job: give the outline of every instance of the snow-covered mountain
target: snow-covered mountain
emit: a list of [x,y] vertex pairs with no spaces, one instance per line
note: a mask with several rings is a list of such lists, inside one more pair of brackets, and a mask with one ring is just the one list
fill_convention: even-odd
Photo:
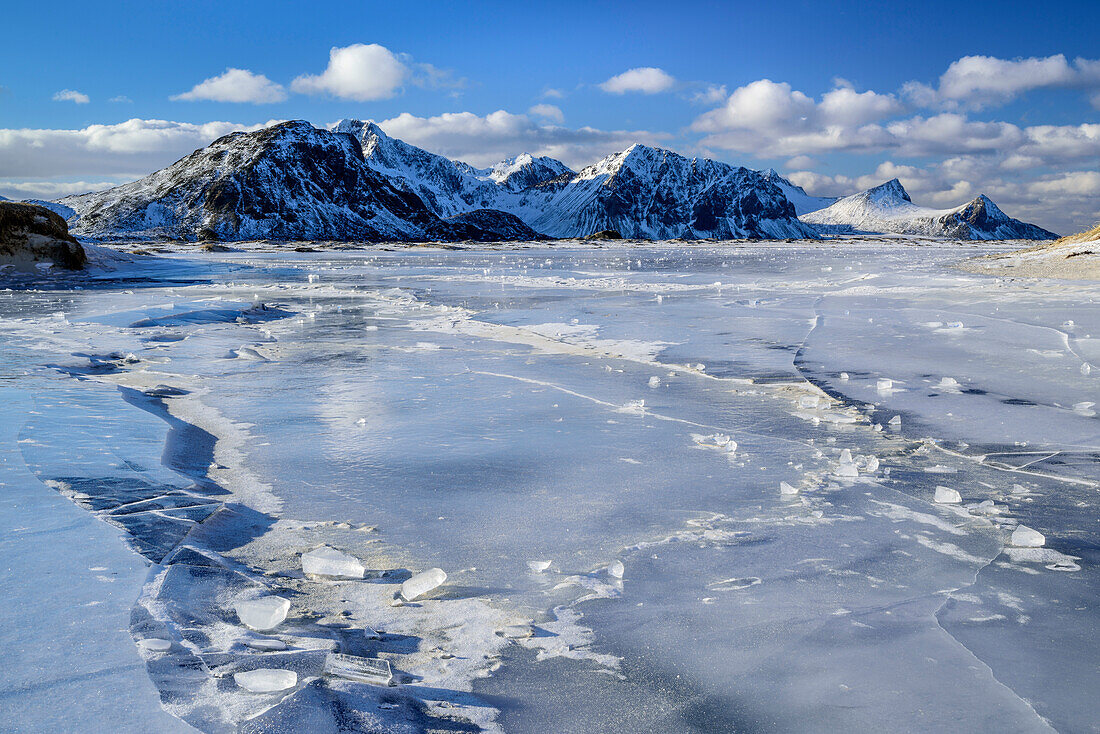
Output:
[[[816,231],[798,220],[794,208],[779,189],[755,171],[703,158],[690,159],[666,150],[636,144],[585,168],[573,177],[560,177],[528,189],[527,207],[513,211],[537,230],[556,237],[577,237],[603,230],[618,230],[624,237],[649,239],[750,238],[816,238]],[[535,194],[542,193],[542,202]]]
[[796,212],[799,216],[825,208],[837,201],[838,197],[825,197],[811,196],[801,187],[794,184],[789,180],[780,175],[775,169],[767,169],[759,172],[764,178],[778,187],[795,207]]
[[501,162],[488,169],[478,169],[460,161],[454,161],[389,136],[373,121],[343,120],[335,126],[335,131],[353,134],[360,142],[367,165],[390,180],[396,185],[416,194],[430,210],[441,217],[449,217],[480,209],[498,209],[508,211],[525,208],[523,191],[534,184],[573,172],[560,162],[546,157],[537,158],[527,154]]
[[58,205],[74,211],[73,232],[90,237],[213,239],[457,240],[535,239],[539,232],[555,237],[580,237],[611,228],[630,238],[657,239],[801,238],[818,236],[815,229],[797,220],[796,210],[780,188],[755,171],[703,158],[691,158],[638,144],[575,173],[557,160],[524,154],[482,170],[391,138],[372,122],[344,120],[332,130],[320,130],[301,120],[250,133],[233,133],[143,179],[110,190],[61,199]]
[[884,184],[838,200],[828,207],[802,216],[802,220],[830,233],[860,232],[865,233],[893,233],[981,240],[1026,239],[1053,239],[1058,236],[1040,227],[1011,218],[1002,211],[984,194],[966,204],[956,208],[939,210],[915,205],[899,181],[894,178]]
[[[474,239],[501,239],[470,223],[450,223],[435,215],[418,196],[397,186],[365,164],[362,149],[354,136],[317,129],[305,121],[291,121],[250,133],[233,133],[138,181],[101,192],[63,198],[60,202],[78,213],[72,230],[79,235],[94,237],[159,237],[237,240],[263,238],[292,239],[381,240],[467,239],[471,233],[482,233]],[[512,230],[522,230],[525,225],[502,213]]]
[[580,237],[605,229],[616,229],[627,237],[657,239],[679,238],[790,237],[816,237],[815,231],[799,222],[780,191],[753,171],[705,159],[689,159],[667,151],[637,145],[576,173],[556,159],[523,154],[482,170],[429,152],[387,135],[376,123],[344,119],[334,129],[357,136],[369,167],[419,196],[433,212],[445,218],[477,209],[494,209],[511,212],[538,231],[556,237]]
[[564,175],[576,175],[573,171],[560,161],[546,156],[537,157],[524,153],[520,155],[500,162],[488,169],[488,177],[501,187],[509,191],[518,192]]

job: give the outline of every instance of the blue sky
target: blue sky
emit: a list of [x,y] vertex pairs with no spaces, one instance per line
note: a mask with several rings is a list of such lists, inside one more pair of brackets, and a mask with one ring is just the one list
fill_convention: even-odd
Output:
[[321,127],[344,117],[376,118],[389,133],[424,147],[480,165],[526,150],[556,156],[577,167],[638,141],[754,167],[775,166],[814,193],[842,195],[898,175],[919,204],[951,207],[985,191],[1011,213],[1061,231],[1100,220],[1100,3],[680,3],[294,3],[271,2],[91,3],[9,3],[0,35],[0,196],[46,198],[143,176],[229,130],[302,117]]

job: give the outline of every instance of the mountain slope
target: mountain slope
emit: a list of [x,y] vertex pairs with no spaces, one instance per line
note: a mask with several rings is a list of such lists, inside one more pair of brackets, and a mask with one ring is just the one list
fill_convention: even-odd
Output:
[[782,176],[774,169],[766,169],[759,172],[763,178],[777,186],[794,206],[798,216],[825,208],[836,202],[839,197],[818,197],[807,194],[803,188],[794,184]]
[[[706,159],[690,159],[665,150],[637,144],[586,168],[572,178],[560,177],[531,188],[526,211],[516,211],[536,229],[556,237],[577,237],[603,230],[616,230],[627,238],[660,239],[817,237],[815,230],[797,220],[794,208],[780,190],[755,171]],[[535,192],[542,192],[542,202],[536,198]]]
[[498,209],[508,211],[524,208],[523,190],[536,183],[572,171],[558,161],[548,158],[536,158],[526,154],[504,161],[489,169],[477,169],[460,161],[454,161],[388,136],[378,125],[371,121],[343,120],[334,128],[338,132],[350,133],[360,141],[365,161],[371,169],[388,178],[396,185],[417,195],[433,213],[441,217],[450,217],[480,209]]
[[317,130],[307,122],[295,120],[251,133],[232,133],[144,179],[105,191],[60,200],[78,213],[73,232],[87,236],[160,236],[235,240],[256,238],[368,240],[389,239],[422,239],[427,226],[438,221],[415,195],[399,190],[363,164],[360,147],[353,137]]
[[1055,239],[1057,235],[1039,227],[1009,217],[983,194],[965,205],[951,209],[938,210],[915,205],[899,181],[894,178],[884,184],[838,200],[829,207],[804,215],[800,219],[817,227],[823,232],[839,233],[850,232],[908,234],[978,240],[1028,239]]

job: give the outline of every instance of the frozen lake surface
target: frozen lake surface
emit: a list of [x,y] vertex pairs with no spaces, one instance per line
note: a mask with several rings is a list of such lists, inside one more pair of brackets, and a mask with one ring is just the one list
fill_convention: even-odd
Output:
[[[124,731],[548,731],[621,732],[654,731],[1100,731],[1100,585],[1100,284],[988,277],[952,270],[958,259],[992,251],[967,244],[862,240],[821,243],[521,247],[502,249],[369,248],[307,253],[255,250],[206,256],[178,253],[64,283],[21,281],[0,292],[0,544],[7,601],[1,605],[0,719],[23,731],[65,731],[75,724]],[[332,652],[387,661],[396,686],[378,686],[332,672]],[[394,601],[405,579],[434,567],[446,573],[442,585],[408,601]],[[306,576],[300,556],[323,545],[339,551],[317,554],[344,575]],[[236,605],[274,615],[272,627],[242,625]],[[1043,534],[1041,548],[1009,545],[1021,525]],[[960,501],[936,503],[937,486],[956,490]],[[290,601],[284,620],[278,603],[246,604],[273,595]]]

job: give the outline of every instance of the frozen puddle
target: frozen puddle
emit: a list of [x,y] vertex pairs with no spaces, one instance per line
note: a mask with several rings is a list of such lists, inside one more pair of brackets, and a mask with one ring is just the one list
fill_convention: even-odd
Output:
[[[1083,731],[1095,720],[1097,576],[1095,378],[1081,372],[1100,327],[1091,285],[1070,293],[958,274],[927,263],[956,257],[952,249],[859,243],[837,247],[546,248],[458,252],[366,250],[311,259],[308,279],[293,256],[244,252],[200,269],[202,283],[20,295],[32,310],[0,291],[0,360],[36,376],[42,386],[11,447],[40,482],[116,528],[149,565],[148,579],[128,621],[131,636],[165,710],[202,731],[544,731],[546,720],[572,731],[863,730]],[[1028,380],[996,366],[1007,349]]]

